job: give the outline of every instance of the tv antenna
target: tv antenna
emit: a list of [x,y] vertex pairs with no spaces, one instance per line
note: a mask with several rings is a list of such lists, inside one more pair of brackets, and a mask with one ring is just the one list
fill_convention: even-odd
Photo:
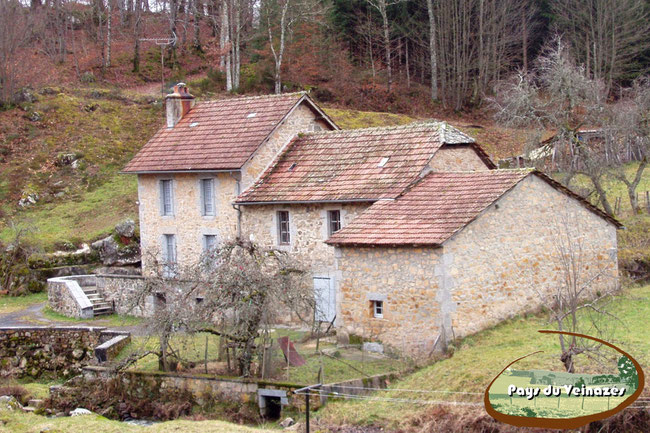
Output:
[[140,38],[139,40],[143,42],[153,42],[161,48],[161,96],[164,100],[165,95],[164,80],[164,48],[167,46],[172,46],[176,45],[178,39],[176,33],[172,32],[172,38]]

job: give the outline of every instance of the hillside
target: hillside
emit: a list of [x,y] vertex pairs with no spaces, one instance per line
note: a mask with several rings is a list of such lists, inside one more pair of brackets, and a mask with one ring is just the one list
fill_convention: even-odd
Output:
[[[482,395],[440,394],[426,392],[440,390],[459,392],[482,393],[493,378],[509,363],[517,358],[539,350],[545,351],[516,364],[521,369],[545,369],[557,371],[565,371],[559,358],[560,350],[556,337],[540,335],[537,331],[541,329],[553,329],[546,314],[521,316],[456,342],[451,357],[432,364],[390,385],[390,387],[399,390],[416,390],[412,392],[395,391],[378,393],[374,396],[413,400],[435,400],[481,402]],[[444,423],[451,420],[441,415],[451,412],[456,419],[454,429],[461,430],[461,424],[478,426],[480,418],[489,419],[481,406],[477,409],[455,408],[447,406],[443,409],[433,409],[424,404],[409,402],[367,401],[341,401],[329,405],[320,414],[320,421],[325,424],[358,424],[404,429],[408,432],[427,431],[434,432],[451,431]],[[618,321],[608,339],[631,353],[647,372],[650,365],[650,344],[645,326],[641,325],[650,314],[650,286],[627,288],[611,304],[603,306],[605,310],[616,315]],[[584,369],[585,364],[598,365],[583,359],[577,363],[577,372],[591,372]],[[490,431],[500,431],[503,424]],[[429,429],[423,431],[425,423]],[[417,393],[423,389],[426,393]],[[646,376],[646,387],[649,380]]]
[[[32,93],[34,100],[0,113],[0,240],[11,239],[13,232],[12,225],[28,228],[27,238],[39,249],[51,250],[94,240],[109,232],[114,225],[125,218],[137,218],[137,193],[135,177],[118,174],[121,168],[164,122],[158,87],[147,86],[140,89],[125,91],[103,87],[63,88],[45,88]],[[398,114],[370,112],[326,107],[326,111],[343,129],[404,124],[420,119]],[[518,133],[504,129],[452,122],[457,126],[474,136],[495,156],[511,154]],[[205,92],[204,98],[224,97],[220,94]],[[196,83],[197,93],[202,93],[199,79]]]

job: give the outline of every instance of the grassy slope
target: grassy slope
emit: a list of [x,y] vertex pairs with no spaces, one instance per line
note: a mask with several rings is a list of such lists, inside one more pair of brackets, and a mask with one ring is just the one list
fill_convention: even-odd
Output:
[[[4,224],[0,219],[0,240],[7,240],[13,234],[7,222],[12,221],[31,229],[29,236],[36,245],[51,250],[57,242],[68,241],[77,243],[94,239],[109,231],[116,223],[126,217],[137,217],[136,179],[132,176],[119,175],[118,171],[149,138],[162,122],[160,107],[143,98],[126,97],[118,92],[99,89],[82,89],[73,91],[65,90],[55,94],[41,95],[36,103],[0,113],[0,150],[7,154],[4,163],[0,162],[0,214],[5,213]],[[82,155],[78,168],[56,165],[57,156],[68,153]],[[24,210],[17,210],[16,202],[28,193],[36,193],[41,198],[36,205]],[[41,113],[43,120],[36,122],[28,121],[24,116],[33,112]]]
[[46,291],[41,293],[31,294],[26,296],[14,297],[4,296],[0,296],[0,315],[6,314],[25,309],[31,305],[48,301],[47,300],[47,295]]
[[[538,329],[554,329],[543,315],[516,318],[464,339],[459,344],[451,358],[440,361],[415,373],[391,385],[396,389],[441,390],[483,392],[491,380],[513,359],[543,349],[544,353],[526,359],[517,364],[520,369],[534,368],[564,371],[559,359],[559,346],[555,337],[538,334]],[[650,367],[650,341],[647,337],[647,325],[650,314],[650,286],[626,289],[609,307],[623,323],[614,329],[611,341],[634,356],[646,372]],[[329,405],[321,414],[322,418],[333,423],[375,424],[396,426],[423,411],[423,407],[416,405],[375,401],[370,403],[364,402],[342,402]],[[394,393],[390,396],[405,398],[444,399],[441,395]]]
[[149,433],[169,433],[173,432],[196,433],[264,433],[278,430],[260,429],[242,426],[226,422],[213,420],[207,421],[192,421],[178,420],[160,423],[150,427],[135,426],[116,421],[109,420],[97,415],[74,417],[65,417],[49,419],[42,416],[26,413],[4,411],[0,412],[0,433],[29,433],[47,431],[64,433],[89,432],[116,433],[137,433],[145,431]]

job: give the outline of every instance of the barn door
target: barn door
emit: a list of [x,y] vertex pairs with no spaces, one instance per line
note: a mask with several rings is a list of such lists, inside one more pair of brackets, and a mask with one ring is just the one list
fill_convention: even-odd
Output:
[[315,319],[318,321],[327,322],[331,322],[334,320],[336,313],[336,296],[332,278],[314,277],[314,290],[316,305]]

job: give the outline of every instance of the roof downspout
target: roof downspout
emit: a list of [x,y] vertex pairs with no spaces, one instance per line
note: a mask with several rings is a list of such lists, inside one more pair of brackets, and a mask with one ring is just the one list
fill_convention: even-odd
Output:
[[[239,205],[233,202],[232,204],[233,208],[237,211],[237,240],[241,239],[241,224],[242,214],[241,209]],[[230,172],[231,177],[236,180],[236,195],[238,198],[241,193],[241,172],[239,172],[239,175],[233,175],[233,172]]]

